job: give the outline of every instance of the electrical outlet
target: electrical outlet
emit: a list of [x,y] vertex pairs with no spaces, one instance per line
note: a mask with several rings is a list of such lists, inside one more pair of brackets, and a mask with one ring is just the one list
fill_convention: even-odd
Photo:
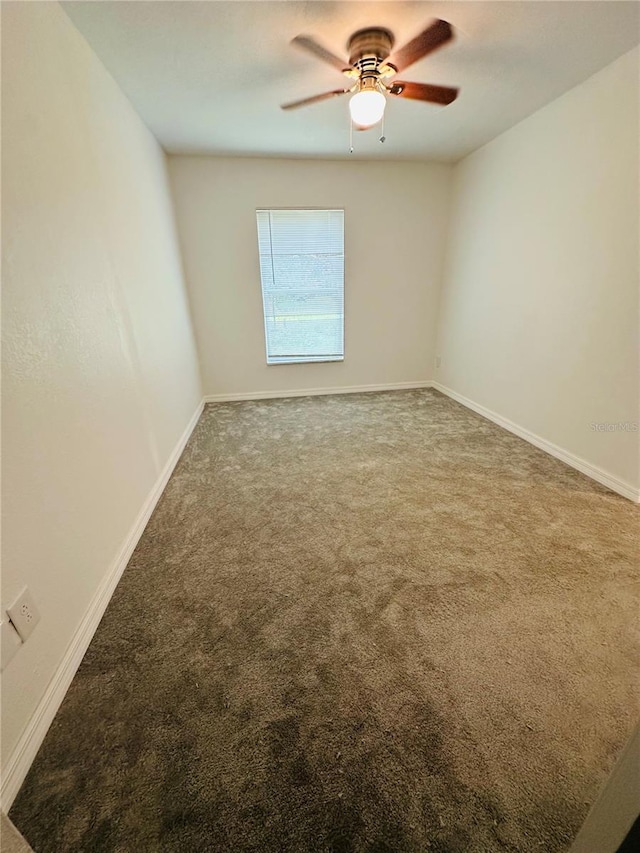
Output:
[[441,364],[441,358],[440,356],[436,356],[435,359],[435,366],[436,368],[440,368]]
[[33,599],[27,587],[25,587],[11,606],[7,609],[7,613],[14,627],[23,641],[26,641],[39,621],[40,615]]
[[1,663],[0,669],[4,670],[14,656],[17,651],[22,644],[18,634],[9,620],[7,620],[0,623]]

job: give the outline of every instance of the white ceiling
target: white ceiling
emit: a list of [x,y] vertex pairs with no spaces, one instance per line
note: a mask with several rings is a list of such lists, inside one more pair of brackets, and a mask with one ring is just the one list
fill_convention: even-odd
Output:
[[367,25],[381,25],[393,30],[399,47],[423,29],[433,17],[445,18],[455,26],[456,40],[403,72],[401,78],[461,87],[459,99],[447,108],[397,98],[389,101],[385,128],[387,143],[378,143],[376,130],[355,134],[356,156],[456,161],[619,57],[640,41],[638,2],[558,0],[439,2],[300,2],[293,0],[250,2],[194,2],[65,2],[64,9],[107,67],[165,149],[172,152],[315,157],[348,157],[348,97],[336,98],[298,111],[282,112],[278,104],[343,86],[345,79],[336,70],[288,44],[298,34],[311,34],[338,55],[346,57],[345,43],[352,32]]

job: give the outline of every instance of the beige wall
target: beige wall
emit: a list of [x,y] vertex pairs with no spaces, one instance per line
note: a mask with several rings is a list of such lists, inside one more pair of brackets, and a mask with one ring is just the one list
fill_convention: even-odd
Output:
[[631,736],[620,754],[612,771],[599,793],[568,853],[615,853],[623,842],[640,813],[640,724],[637,724]]
[[2,674],[2,764],[3,768],[57,668],[95,592],[112,565],[159,474],[200,401],[199,380],[166,179],[164,154],[96,57],[56,3],[2,3],[3,442],[3,548],[2,603],[5,607],[26,583],[41,611],[41,622]]
[[635,488],[640,484],[637,432],[601,432],[592,430],[591,423],[638,422],[638,296],[639,286],[638,251],[638,50],[634,50],[465,159],[456,168],[448,264],[441,302],[438,353],[443,362],[434,375],[439,382]]
[[[435,334],[436,309],[445,240],[450,166],[419,164],[252,159],[174,156],[169,161],[179,231],[206,395],[409,382],[430,379]],[[255,214],[256,208],[289,207],[345,208],[345,360],[341,363],[266,366]]]

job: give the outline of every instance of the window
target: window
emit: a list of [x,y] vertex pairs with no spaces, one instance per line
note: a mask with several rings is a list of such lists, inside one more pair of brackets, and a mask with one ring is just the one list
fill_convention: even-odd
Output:
[[264,314],[267,364],[302,362],[341,361],[344,357],[344,210],[284,210],[257,210],[258,242]]

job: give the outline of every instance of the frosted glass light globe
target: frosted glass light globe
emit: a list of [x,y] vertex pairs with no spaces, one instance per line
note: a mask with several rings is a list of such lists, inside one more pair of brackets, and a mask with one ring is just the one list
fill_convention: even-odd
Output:
[[381,92],[377,91],[366,90],[358,92],[351,97],[349,104],[350,113],[353,123],[363,128],[367,128],[371,127],[380,121],[384,113],[386,102],[385,96]]

